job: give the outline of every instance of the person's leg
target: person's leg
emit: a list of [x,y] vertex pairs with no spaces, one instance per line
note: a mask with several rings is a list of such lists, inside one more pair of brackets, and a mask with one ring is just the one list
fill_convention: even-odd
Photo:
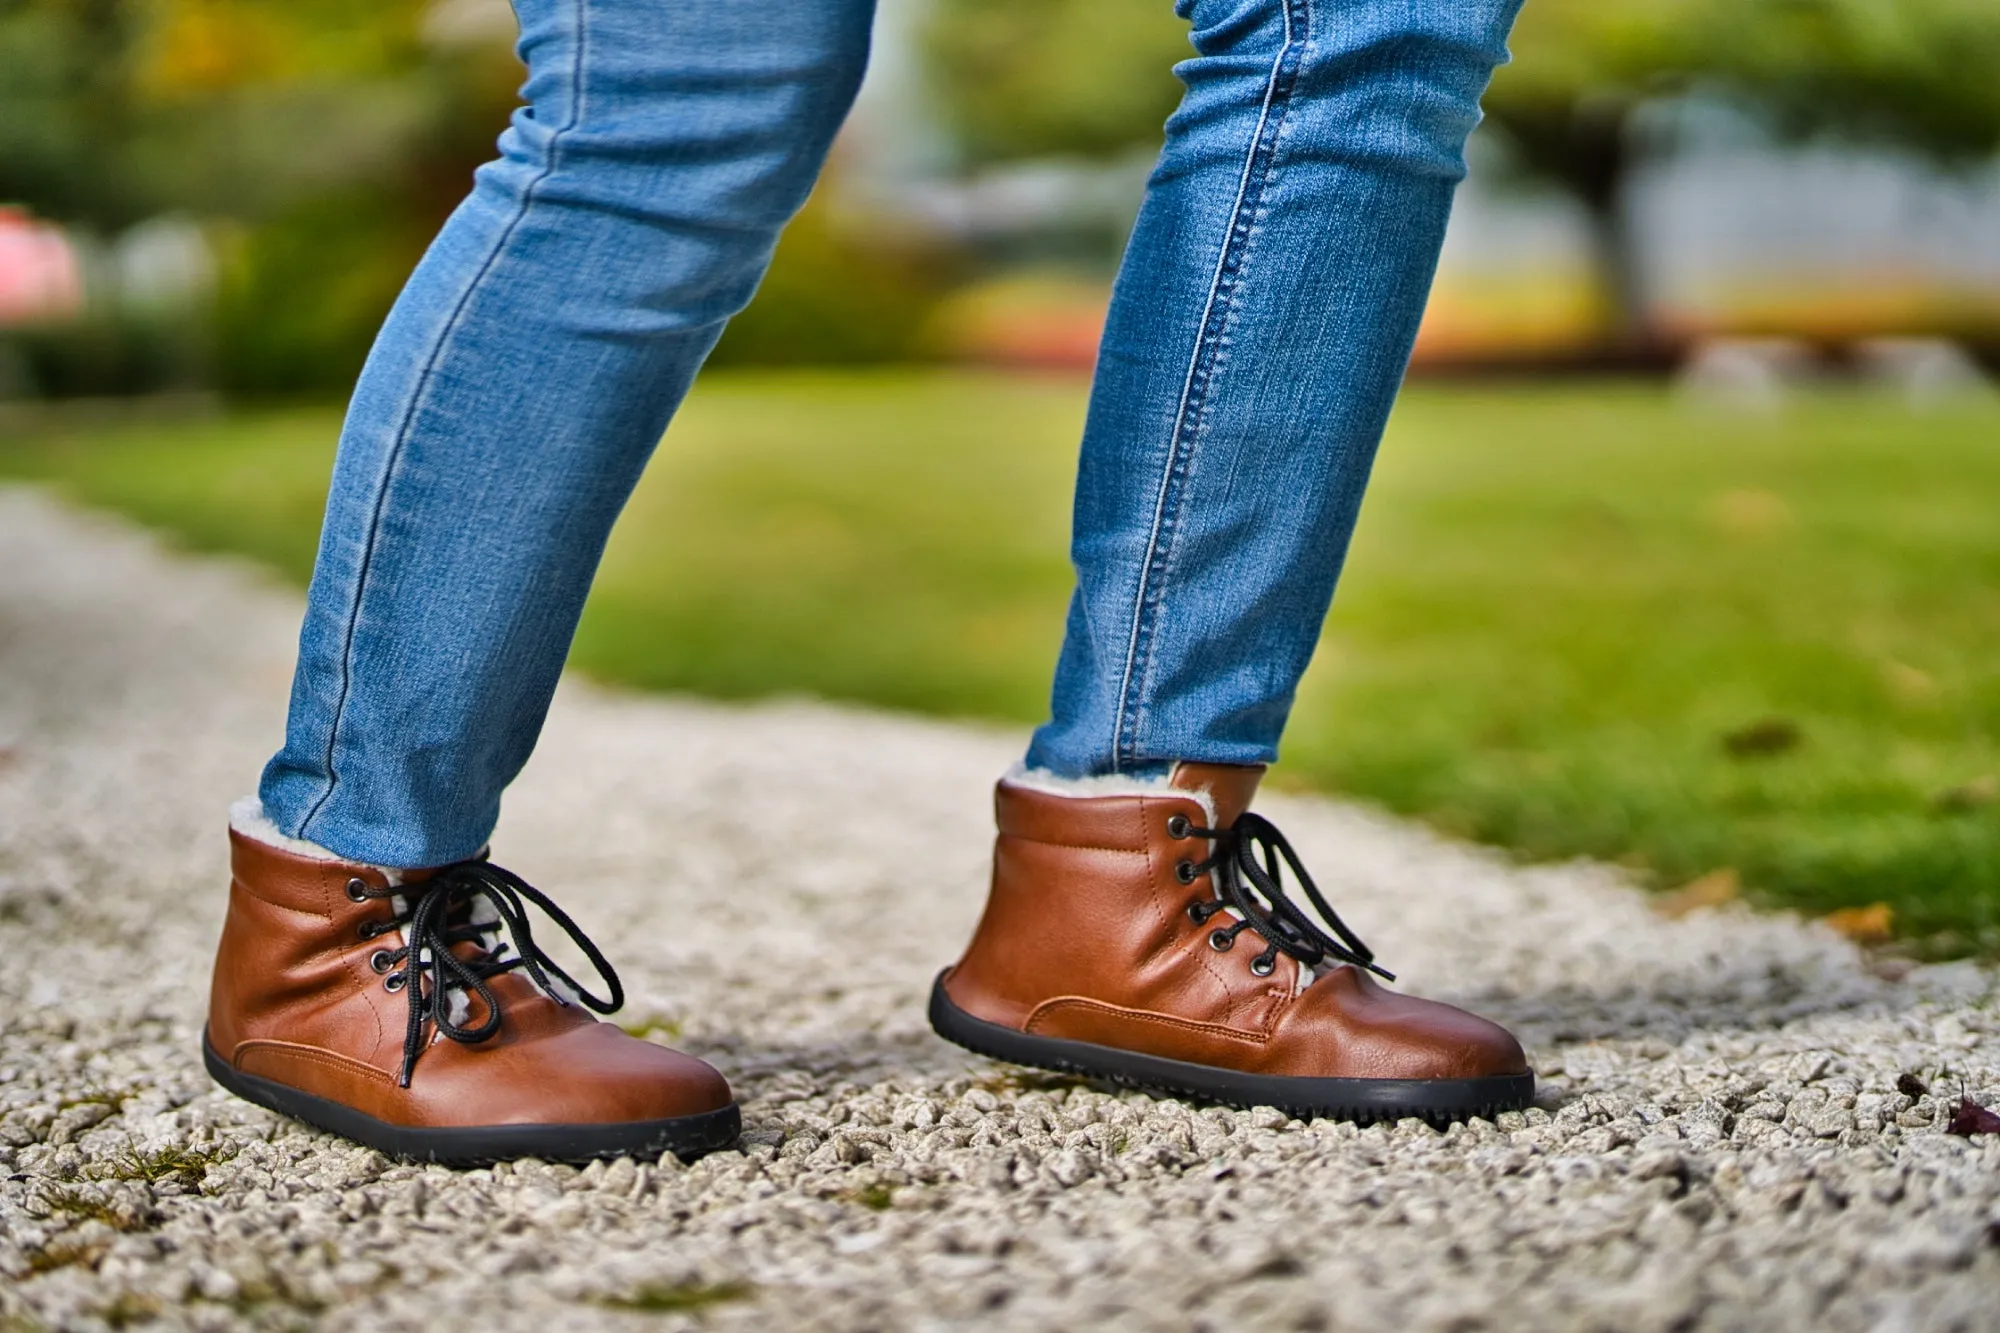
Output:
[[1078,575],[1048,723],[1033,738],[1028,764],[1064,776],[1161,772],[1172,762],[1270,763],[1332,594],[1376,448],[1425,304],[1468,134],[1520,0],[1181,0],[1198,54],[1177,69],[1187,86],[1129,245],[1100,351],[1075,500],[1073,557]]
[[873,0],[806,0],[770,7],[725,0],[520,0],[527,101],[470,195],[437,237],[390,316],[356,390],[342,438],[302,635],[286,741],[261,780],[263,810],[281,831],[359,861],[391,866],[441,865],[479,853],[495,824],[501,793],[531,752],[610,527],[723,322],[750,298],[782,226],[804,201],[862,76]]
[[[734,1140],[740,1120],[725,1079],[711,1067],[593,1019],[622,1002],[616,973],[549,899],[479,855],[496,821],[500,794],[532,749],[610,526],[723,321],[749,299],[783,224],[803,202],[862,75],[872,0],[797,0],[769,7],[729,0],[519,0],[529,101],[410,281],[368,361],[343,434],[305,621],[286,741],[253,798],[231,812],[233,885],[213,976],[203,1053],[213,1077],[238,1095],[389,1152],[458,1163],[524,1155],[566,1159],[706,1151]],[[535,942],[524,911],[539,904],[596,966],[603,997],[573,983]]]
[[[933,990],[931,1018],[940,1034],[986,1054],[1221,1100],[1361,1118],[1488,1114],[1526,1104],[1535,1083],[1519,1044],[1503,1028],[1460,1010],[1383,989],[1372,955],[1310,884],[1278,831],[1248,809],[1321,628],[1376,446],[1417,330],[1479,97],[1499,60],[1518,0],[1182,0],[1198,55],[1178,68],[1187,86],[1133,235],[1102,344],[1078,479],[1073,554],[1078,576],[1049,722],[1035,734],[1025,769],[1000,782],[992,892],[971,946]],[[1279,869],[1295,875],[1318,920],[1288,896]]]

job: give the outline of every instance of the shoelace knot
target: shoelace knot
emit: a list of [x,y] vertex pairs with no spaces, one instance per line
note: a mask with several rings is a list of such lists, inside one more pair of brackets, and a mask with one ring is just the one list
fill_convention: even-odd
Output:
[[[346,891],[354,901],[404,899],[404,908],[389,918],[362,923],[360,935],[367,940],[401,929],[405,942],[397,949],[378,949],[369,957],[372,968],[386,974],[385,987],[408,994],[405,1042],[398,1084],[406,1089],[424,1045],[424,1023],[432,1020],[442,1036],[465,1045],[497,1035],[503,1022],[500,1001],[487,983],[493,978],[520,968],[560,1005],[571,1003],[558,981],[586,1007],[602,1015],[622,1007],[623,988],[612,966],[592,940],[549,897],[512,872],[480,858],[448,866],[419,883],[377,888],[358,878],[350,881]],[[535,942],[525,907],[531,902],[556,923],[581,950],[611,994],[601,999],[581,986]],[[450,990],[471,991],[484,1006],[485,1017],[469,1026],[453,1019],[447,997]],[[495,920],[474,920],[473,905],[482,900],[492,908]],[[478,947],[465,958],[453,952],[453,946],[471,943]],[[510,940],[489,942],[488,935],[504,928]]]

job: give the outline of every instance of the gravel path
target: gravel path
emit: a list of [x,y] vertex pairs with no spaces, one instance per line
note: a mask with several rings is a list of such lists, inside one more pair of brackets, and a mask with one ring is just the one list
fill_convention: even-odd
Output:
[[170,1327],[799,1328],[1991,1329],[2000,1324],[2000,1136],[1968,1140],[1940,1132],[1959,1091],[2000,1102],[2000,1017],[1992,974],[1963,963],[1888,978],[1824,930],[1728,909],[1665,922],[1607,868],[1522,868],[1342,804],[1297,798],[1266,801],[1343,909],[1413,989],[1481,1006],[1521,1031],[1546,1081],[1540,1108],[1439,1133],[1411,1122],[1368,1129],[1188,1106],[1006,1071],[934,1040],[920,1012],[930,976],[961,945],[982,900],[989,782],[1016,754],[1019,735],[806,704],[736,708],[567,687],[499,836],[499,859],[559,896],[619,963],[633,997],[623,1016],[717,1062],[744,1099],[745,1147],[694,1164],[620,1162],[579,1172],[532,1163],[464,1173],[399,1166],[229,1099],[210,1087],[195,1056],[210,947],[224,895],[223,811],[277,740],[297,599],[236,564],[164,555],[147,537],[21,491],[0,491],[0,1165],[0,1329]]

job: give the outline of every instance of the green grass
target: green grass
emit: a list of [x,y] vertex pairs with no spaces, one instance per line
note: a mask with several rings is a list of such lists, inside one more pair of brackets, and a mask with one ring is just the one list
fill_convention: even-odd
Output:
[[151,1149],[128,1147],[100,1165],[95,1173],[97,1179],[140,1181],[153,1184],[171,1181],[190,1189],[199,1189],[208,1167],[232,1160],[238,1151],[233,1145],[215,1144],[204,1146],[181,1144],[164,1144]]
[[[1927,952],[2000,951],[2000,409],[1918,413],[1860,395],[1829,395],[1773,417],[1701,414],[1643,386],[1481,389],[1417,387],[1398,410],[1323,649],[1300,698],[1280,779],[1356,793],[1537,858],[1585,854],[1623,861],[1665,886],[1730,866],[1760,899],[1813,912],[1887,901],[1907,939]],[[895,372],[711,377],[687,405],[614,540],[580,633],[575,660],[600,678],[731,698],[793,691],[936,712],[1032,721],[1041,715],[1067,591],[1067,492],[1084,386],[1067,380]],[[0,473],[49,479],[86,502],[124,510],[196,548],[243,552],[304,580],[336,421],[328,412],[39,432],[0,448]]]
[[872,1211],[886,1211],[894,1206],[895,1187],[882,1182],[874,1182],[841,1197]]

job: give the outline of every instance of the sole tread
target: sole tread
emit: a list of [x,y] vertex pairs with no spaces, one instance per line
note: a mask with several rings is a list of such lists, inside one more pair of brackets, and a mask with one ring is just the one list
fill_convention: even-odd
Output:
[[1505,1111],[1523,1109],[1531,1103],[1534,1089],[1533,1073],[1461,1080],[1311,1079],[1249,1074],[1062,1039],[1039,1037],[978,1019],[958,1008],[945,993],[941,973],[931,992],[930,1017],[933,1028],[944,1039],[988,1058],[1190,1101],[1249,1109],[1269,1106],[1297,1119],[1337,1119],[1365,1125],[1414,1118],[1439,1126],[1474,1117],[1490,1119]]
[[398,1159],[456,1167],[474,1167],[526,1157],[573,1164],[628,1156],[650,1160],[669,1152],[688,1160],[732,1146],[740,1136],[740,1110],[735,1103],[707,1112],[650,1121],[603,1124],[416,1127],[391,1124],[341,1104],[234,1069],[215,1052],[204,1034],[202,1045],[206,1069],[217,1084],[246,1101]]

